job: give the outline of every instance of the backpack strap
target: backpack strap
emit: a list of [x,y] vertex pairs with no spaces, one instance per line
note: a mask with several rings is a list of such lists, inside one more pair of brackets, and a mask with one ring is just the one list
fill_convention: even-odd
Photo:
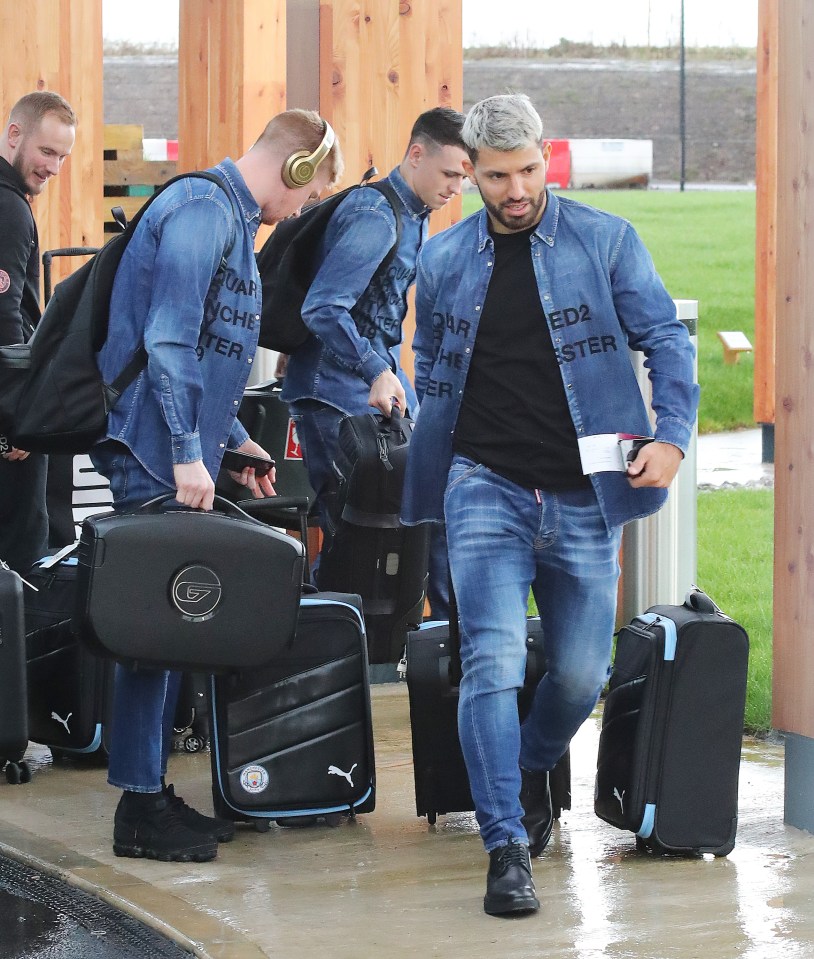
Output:
[[382,181],[363,184],[376,190],[385,196],[389,202],[395,216],[396,232],[396,239],[388,253],[375,272],[374,277],[383,275],[389,267],[397,254],[402,234],[402,222],[399,210],[400,200],[396,190],[388,183]]
[[[218,272],[225,270],[228,257],[234,247],[236,240],[237,229],[234,223],[235,217],[234,204],[222,178],[207,171],[193,171],[175,176],[162,185],[137,212],[127,225],[126,229],[130,231],[131,237],[148,206],[167,188],[177,182],[190,177],[206,179],[217,184],[226,195],[233,215],[233,230],[228,243],[222,254]],[[125,389],[132,383],[148,363],[148,355],[143,343],[134,353],[124,368],[110,384],[104,384],[104,388],[108,410],[112,409]]]

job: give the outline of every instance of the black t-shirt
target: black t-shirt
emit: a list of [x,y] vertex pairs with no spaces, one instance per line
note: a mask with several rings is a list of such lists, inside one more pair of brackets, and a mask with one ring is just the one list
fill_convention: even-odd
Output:
[[568,408],[565,391],[540,298],[531,256],[531,229],[511,234],[493,233],[495,261],[477,333],[453,441],[453,451],[486,466],[522,487],[555,491],[588,487],[591,481],[582,473],[575,430]]

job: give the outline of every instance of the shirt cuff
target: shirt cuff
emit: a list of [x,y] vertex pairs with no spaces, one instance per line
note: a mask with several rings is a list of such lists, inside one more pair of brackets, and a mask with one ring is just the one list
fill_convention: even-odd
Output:
[[200,435],[197,431],[191,434],[172,435],[172,453],[173,465],[184,464],[202,460],[202,451],[200,439]]
[[370,387],[377,377],[390,368],[389,364],[375,351],[371,351],[362,361],[360,365],[361,374]]
[[243,426],[241,422],[236,417],[231,430],[228,445],[229,449],[235,449],[241,446],[246,440],[250,438],[249,434]]
[[692,426],[685,423],[678,419],[663,419],[658,421],[655,437],[655,441],[671,444],[679,448],[685,454],[686,454],[692,434]]

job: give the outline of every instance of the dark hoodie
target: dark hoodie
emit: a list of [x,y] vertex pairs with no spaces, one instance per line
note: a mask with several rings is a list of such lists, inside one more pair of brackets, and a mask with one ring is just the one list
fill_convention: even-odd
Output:
[[39,299],[39,250],[37,229],[25,190],[25,183],[17,172],[4,158],[0,157],[0,345],[27,341],[40,316]]

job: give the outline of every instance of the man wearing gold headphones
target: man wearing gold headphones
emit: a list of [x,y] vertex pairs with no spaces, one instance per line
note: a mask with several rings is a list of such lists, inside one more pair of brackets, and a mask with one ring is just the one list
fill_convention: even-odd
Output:
[[[114,281],[108,338],[97,358],[102,375],[110,382],[143,344],[149,362],[109,414],[107,435],[90,453],[95,466],[110,481],[116,511],[127,511],[156,496],[172,490],[179,505],[212,510],[217,475],[225,448],[268,456],[235,418],[257,350],[261,307],[261,286],[254,255],[255,236],[261,223],[271,224],[299,212],[303,204],[341,177],[342,157],[329,126],[314,112],[289,110],[273,118],[254,145],[237,162],[227,158],[209,171],[216,178],[187,177],[168,187],[147,209],[124,253]],[[231,839],[235,825],[191,810],[165,781],[180,674],[162,669],[128,669],[116,666],[108,781],[123,791],[114,819],[114,852],[120,856],[175,861],[204,861],[216,857],[218,841]],[[274,473],[258,478],[249,467],[231,476],[257,496],[273,494]]]
[[[312,336],[289,357],[282,396],[291,406],[312,488],[316,491],[322,529],[326,532],[326,502],[335,484],[331,465],[336,451],[340,419],[377,409],[388,416],[394,399],[413,414],[417,408],[416,393],[400,365],[402,326],[407,307],[407,293],[415,278],[417,254],[428,234],[428,216],[462,191],[467,156],[461,136],[464,116],[451,108],[438,107],[421,114],[414,124],[403,160],[383,182],[392,189],[397,214],[387,197],[371,186],[352,191],[332,216],[316,254],[317,271],[303,306],[302,317]],[[446,618],[446,564],[440,539],[439,576],[431,575],[429,598],[435,618]],[[395,256],[380,270],[397,237],[395,215],[401,220],[401,236]]]

